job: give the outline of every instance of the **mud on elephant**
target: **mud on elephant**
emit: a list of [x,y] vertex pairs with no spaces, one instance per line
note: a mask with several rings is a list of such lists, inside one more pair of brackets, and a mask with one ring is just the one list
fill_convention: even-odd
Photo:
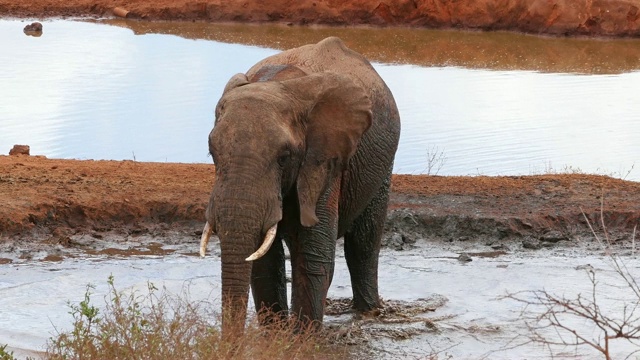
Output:
[[[246,73],[233,76],[226,86],[215,110],[215,125],[209,136],[209,149],[216,166],[216,177],[206,214],[207,221],[201,243],[202,256],[211,233],[216,233],[220,239],[222,264],[223,329],[233,322],[244,324],[250,284],[257,313],[268,309],[284,317],[290,313],[302,323],[322,325],[326,296],[334,273],[336,240],[344,236],[345,255],[350,274],[355,309],[362,312],[370,311],[380,306],[378,291],[378,259],[394,158],[400,133],[399,113],[391,92],[368,61],[361,55],[347,48],[339,38],[331,37],[314,44],[288,50],[262,60]],[[290,310],[287,300],[283,241],[289,249],[292,266],[292,297]]]

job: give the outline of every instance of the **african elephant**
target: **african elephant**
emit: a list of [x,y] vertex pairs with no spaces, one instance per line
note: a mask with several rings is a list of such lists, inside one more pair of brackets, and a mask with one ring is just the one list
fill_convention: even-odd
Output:
[[257,312],[268,309],[281,316],[289,313],[286,288],[284,242],[289,249],[292,267],[292,288],[291,313],[299,324],[321,326],[327,292],[334,273],[336,240],[344,235],[344,248],[353,290],[353,303],[356,311],[367,312],[380,306],[378,290],[378,256],[387,207],[392,169],[400,133],[399,113],[392,93],[368,61],[361,55],[347,48],[339,38],[331,37],[317,43],[285,51],[262,60],[244,74],[235,74],[227,84],[215,110],[215,125],[208,138],[209,150],[215,164],[215,180],[206,212],[206,223],[201,242],[202,256],[211,233],[216,233],[221,241],[223,330],[232,322],[244,324],[250,284]]

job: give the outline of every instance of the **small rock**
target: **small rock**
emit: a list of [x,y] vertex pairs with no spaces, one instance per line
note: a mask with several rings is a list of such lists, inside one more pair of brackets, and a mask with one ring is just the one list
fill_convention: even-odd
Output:
[[406,250],[414,247],[413,244],[416,243],[417,239],[412,237],[406,236],[406,235],[394,232],[385,236],[382,240],[382,246],[390,248],[397,251]]
[[413,237],[409,237],[409,236],[403,234],[402,236],[402,240],[404,244],[415,244],[417,241],[417,239]]
[[9,155],[30,155],[30,146],[28,145],[14,145],[12,149],[9,151]]
[[547,232],[540,237],[540,240],[546,242],[557,242],[563,240],[567,240],[567,237],[565,236],[559,231],[552,230]]
[[138,227],[136,228],[129,229],[128,234],[135,237],[138,236],[148,233],[148,229]]
[[389,241],[389,247],[390,247],[396,250],[401,250],[403,249],[403,245],[404,243],[402,235],[398,233],[394,233]]
[[472,260],[472,258],[466,253],[461,253],[458,258],[457,260],[461,262],[471,262]]
[[542,246],[541,245],[539,241],[534,239],[527,239],[522,242],[522,244],[523,248],[527,249],[531,249],[536,250],[541,249]]
[[573,247],[574,245],[571,241],[567,240],[561,240],[554,244],[556,246],[554,247],[564,248],[562,247],[566,248]]
[[23,31],[26,35],[38,37],[42,35],[43,27],[43,25],[39,22],[34,22],[24,27]]
[[113,10],[113,14],[118,17],[126,18],[129,17],[129,11],[121,7],[115,7]]

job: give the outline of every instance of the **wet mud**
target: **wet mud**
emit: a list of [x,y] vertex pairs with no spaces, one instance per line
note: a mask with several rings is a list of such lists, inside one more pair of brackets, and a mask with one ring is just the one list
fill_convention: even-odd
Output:
[[[606,284],[620,280],[603,263],[612,252],[631,262],[638,251],[634,234],[640,217],[640,184],[604,176],[571,174],[559,175],[495,177],[394,176],[380,262],[380,288],[384,306],[378,312],[360,315],[351,312],[351,290],[340,239],[335,274],[330,290],[325,321],[336,343],[349,344],[366,358],[425,358],[434,357],[513,359],[537,352],[536,358],[549,358],[548,350],[528,344],[511,349],[509,344],[522,334],[523,325],[516,320],[523,308],[496,299],[508,292],[544,289],[571,293],[592,291],[582,269],[595,268],[607,276]],[[32,156],[0,156],[0,280],[1,307],[28,304],[18,311],[0,314],[0,326],[14,330],[0,334],[0,342],[8,343],[12,349],[36,350],[46,339],[51,323],[63,327],[66,323],[64,306],[75,294],[80,297],[86,283],[101,283],[110,272],[128,287],[140,287],[150,279],[178,290],[188,284],[204,299],[215,298],[219,292],[220,247],[216,239],[212,239],[205,260],[198,258],[198,248],[208,195],[214,180],[213,165],[98,161],[59,160]],[[32,293],[47,293],[57,299],[45,310],[40,303],[28,305]],[[607,241],[606,249],[594,236],[594,232]],[[619,347],[617,354],[629,354],[629,347]]]
[[[352,310],[350,282],[341,240],[337,249],[336,270],[327,300],[323,334],[330,343],[348,347],[356,359],[421,359],[426,358],[503,359],[525,358],[546,359],[552,357],[546,347],[521,341],[527,337],[523,314],[527,307],[509,299],[507,295],[542,289],[569,297],[579,294],[586,297],[592,290],[586,272],[596,272],[603,286],[597,294],[599,303],[613,319],[620,315],[618,303],[629,299],[629,291],[608,265],[607,259],[613,253],[626,263],[633,264],[635,257],[632,242],[620,241],[605,249],[593,239],[585,238],[576,243],[535,250],[512,245],[509,250],[492,250],[492,246],[476,241],[442,240],[418,239],[411,250],[386,248],[381,251],[379,280],[383,307],[374,313],[358,314]],[[106,278],[112,274],[121,288],[133,291],[145,289],[149,282],[174,294],[186,293],[192,301],[209,301],[214,308],[219,306],[220,250],[214,238],[204,260],[197,257],[198,237],[178,232],[166,232],[166,237],[107,235],[99,242],[92,242],[87,235],[71,235],[71,247],[49,244],[36,252],[27,250],[29,244],[15,244],[12,251],[0,250],[0,258],[13,258],[12,263],[0,266],[0,306],[7,308],[19,303],[24,306],[0,315],[0,341],[21,354],[34,354],[46,340],[53,325],[58,329],[68,327],[70,321],[65,304],[82,298],[86,284],[95,284],[95,299],[107,293]],[[578,359],[597,359],[598,355],[583,347],[570,350]],[[617,356],[629,354],[635,349],[618,342],[612,351]],[[575,328],[581,331],[593,332],[583,320]],[[630,266],[631,275],[636,277],[638,268]],[[44,305],[40,299],[45,293],[48,300]],[[613,286],[615,292],[606,291]],[[537,313],[525,313],[530,317]]]
[[430,297],[407,301],[401,300],[385,300],[381,309],[374,314],[362,315],[353,313],[350,298],[328,298],[325,313],[330,319],[325,327],[325,332],[328,339],[334,343],[359,347],[360,352],[368,353],[373,356],[378,350],[366,349],[365,345],[374,343],[380,339],[387,339],[395,341],[409,340],[421,334],[438,332],[438,323],[442,318],[433,314],[447,303],[447,298],[437,295]]
[[[21,243],[37,252],[39,247],[85,248],[90,244],[108,243],[111,238],[134,242],[139,237],[163,239],[161,243],[183,241],[174,239],[189,239],[196,242],[202,231],[205,208],[214,179],[214,165],[198,164],[145,163],[129,161],[89,161],[49,159],[39,156],[0,156],[0,197],[4,205],[0,208],[0,247],[9,248]],[[606,228],[614,242],[630,241],[640,220],[640,183],[603,176],[576,174],[494,177],[480,176],[458,177],[415,175],[394,175],[383,246],[398,250],[411,250],[419,242],[434,240],[448,242],[479,242],[489,246],[489,251],[502,251],[570,246],[582,238],[591,237],[591,227],[599,231]],[[160,250],[140,249],[152,253]]]

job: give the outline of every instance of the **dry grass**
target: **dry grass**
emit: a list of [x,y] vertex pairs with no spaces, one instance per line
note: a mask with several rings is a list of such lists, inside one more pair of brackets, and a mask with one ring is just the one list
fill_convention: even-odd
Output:
[[71,331],[60,332],[49,341],[45,359],[80,359],[84,360],[103,359],[311,359],[349,358],[348,349],[344,346],[329,344],[325,337],[310,331],[294,332],[292,324],[285,321],[271,325],[267,328],[259,326],[255,320],[249,321],[243,332],[240,328],[235,332],[222,334],[220,330],[220,316],[211,312],[212,305],[207,303],[195,303],[157,289],[150,283],[147,294],[126,294],[116,291],[112,277],[108,281],[110,289],[105,308],[101,311],[91,303],[91,286],[87,287],[84,300],[77,305],[69,304],[74,321]]

